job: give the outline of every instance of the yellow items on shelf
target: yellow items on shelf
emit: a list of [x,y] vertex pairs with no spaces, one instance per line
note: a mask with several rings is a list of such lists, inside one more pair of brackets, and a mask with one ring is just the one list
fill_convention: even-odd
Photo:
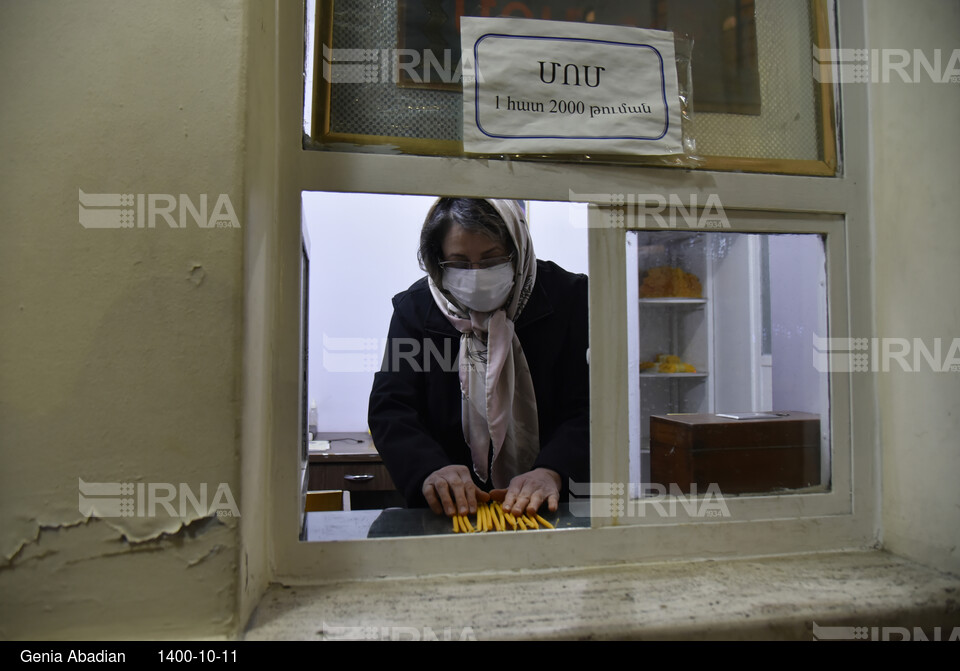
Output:
[[663,363],[658,365],[658,372],[663,373],[697,373],[696,368],[690,364],[684,363]]
[[640,371],[664,373],[697,373],[696,369],[693,365],[684,362],[677,355],[659,354],[654,361],[644,362],[640,363]]
[[649,270],[644,277],[640,290],[640,297],[645,298],[662,298],[669,297],[698,298],[702,297],[702,287],[700,281],[695,275],[686,272],[679,268],[667,266],[659,266]]

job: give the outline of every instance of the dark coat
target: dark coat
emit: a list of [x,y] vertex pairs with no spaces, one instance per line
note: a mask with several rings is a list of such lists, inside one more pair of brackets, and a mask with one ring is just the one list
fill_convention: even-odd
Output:
[[[446,465],[463,464],[473,473],[471,453],[463,437],[458,362],[460,336],[434,302],[425,277],[392,299],[394,307],[382,370],[376,373],[369,402],[368,419],[373,441],[401,494],[412,508],[427,505],[420,489],[427,476]],[[588,285],[586,276],[569,273],[550,261],[538,261],[536,282],[530,298],[514,328],[528,363],[536,395],[541,450],[533,468],[548,467],[560,474],[565,494],[570,478],[577,482],[589,481]],[[472,475],[477,485],[486,491],[492,488]]]

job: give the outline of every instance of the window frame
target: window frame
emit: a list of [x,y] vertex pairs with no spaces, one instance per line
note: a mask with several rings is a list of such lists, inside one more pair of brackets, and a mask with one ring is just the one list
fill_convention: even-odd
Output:
[[[730,513],[730,520],[745,521],[776,518],[789,519],[798,516],[852,514],[850,374],[830,374],[828,378],[830,449],[830,483],[827,490],[778,494],[754,494],[725,497],[724,504]],[[598,427],[615,426],[615,445],[628,445],[629,414],[615,397],[597,396],[593,390],[604,388],[622,389],[619,398],[628,398],[628,355],[626,311],[627,293],[625,280],[618,283],[611,281],[608,289],[591,296],[591,334],[601,329],[612,331],[601,349],[591,344],[591,420]],[[816,234],[824,237],[827,285],[827,323],[832,337],[848,337],[841,326],[848,322],[846,299],[848,292],[847,280],[842,261],[846,256],[846,240],[843,219],[836,215],[745,211],[741,212],[724,209],[732,227],[722,229],[722,233]],[[600,206],[592,209],[590,268],[602,268],[613,277],[627,278],[626,231],[658,229],[612,229],[601,224],[609,219]],[[621,518],[605,517],[599,510],[593,526],[686,524],[702,521],[686,507],[676,504],[668,509],[671,517],[665,518],[656,511],[664,508],[671,497],[661,500],[633,499],[633,510],[627,509]],[[625,447],[598,462],[594,461],[591,476],[594,483],[630,483],[629,452]],[[704,202],[707,194],[700,194],[696,202]],[[597,505],[607,505],[601,497]]]
[[[273,578],[288,580],[333,580],[459,572],[599,565],[613,563],[835,550],[873,545],[879,532],[879,453],[874,380],[870,375],[832,374],[830,382],[834,485],[829,493],[743,497],[724,521],[677,519],[641,524],[594,520],[594,527],[545,534],[449,536],[329,542],[299,541],[299,383],[302,358],[299,332],[300,276],[284,268],[299,268],[302,190],[431,194],[441,192],[466,196],[568,201],[575,194],[626,193],[698,193],[698,203],[715,193],[731,216],[731,231],[818,232],[826,235],[830,337],[841,337],[872,332],[873,304],[866,89],[848,85],[843,92],[843,173],[835,178],[695,171],[659,168],[330,152],[303,149],[304,5],[277,2],[275,125],[260,130],[275,141],[275,241],[277,274],[268,327],[273,374],[264,412],[269,425],[267,443],[270,465],[266,524]],[[594,482],[627,481],[626,332],[624,303],[624,231],[594,227],[589,232],[591,279],[591,460]],[[854,0],[837,6],[840,44],[864,45],[862,0]]]
[[[769,158],[717,155],[705,155],[698,158],[700,169],[819,176],[836,176],[840,169],[836,145],[838,116],[834,88],[828,81],[821,81],[815,87],[815,105],[820,114],[818,128],[821,157],[815,159]],[[310,126],[315,137],[310,140],[317,148],[327,143],[343,143],[357,145],[388,146],[393,150],[423,155],[462,156],[462,142],[449,139],[434,139],[355,133],[336,132],[331,130],[331,113],[332,89],[329,81],[315,81],[307,90],[311,98]],[[320,0],[310,0],[310,4],[320,4],[315,16],[314,30],[307,37],[314,47],[307,55],[312,58],[315,73],[332,66],[324,57],[322,49],[315,46],[334,41],[334,3]],[[811,0],[810,15],[813,47],[826,49],[833,37],[832,4],[831,0]],[[648,160],[641,157],[618,156],[610,159],[625,166],[650,164]]]

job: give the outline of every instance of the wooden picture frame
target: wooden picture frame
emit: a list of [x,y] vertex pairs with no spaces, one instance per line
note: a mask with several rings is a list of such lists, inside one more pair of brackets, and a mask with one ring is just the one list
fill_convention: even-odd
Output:
[[[423,138],[349,132],[332,129],[331,104],[334,93],[332,72],[337,66],[336,61],[329,60],[330,50],[338,48],[334,41],[334,0],[318,0],[315,21],[315,44],[313,106],[313,122],[314,136],[305,140],[306,148],[342,148],[349,151],[351,146],[372,148],[376,146],[389,147],[387,151],[419,155],[463,156],[462,140]],[[815,106],[819,115],[817,126],[819,158],[813,159],[759,158],[713,155],[698,157],[695,169],[706,170],[825,176],[838,175],[837,118],[833,83],[813,81],[811,66],[811,84],[814,88]],[[691,167],[690,163],[684,160],[670,161],[668,157],[654,158],[618,155],[602,156],[591,155],[590,159],[575,155],[521,156],[511,157],[518,160],[533,159],[561,162],[586,161],[631,165]],[[830,0],[810,0],[812,34],[812,47],[822,49],[831,48],[830,23]],[[432,85],[428,87],[450,95],[456,95],[456,87]],[[401,87],[409,86],[398,80],[396,84]],[[698,113],[710,114],[710,109]],[[397,44],[405,43],[402,38]]]

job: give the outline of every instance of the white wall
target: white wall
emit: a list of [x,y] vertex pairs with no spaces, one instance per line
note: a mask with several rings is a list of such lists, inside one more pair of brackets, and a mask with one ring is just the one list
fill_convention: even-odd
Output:
[[[870,84],[875,252],[877,337],[922,338],[931,345],[935,337],[943,338],[945,356],[948,343],[960,336],[960,262],[960,83],[933,83],[925,75],[916,83],[903,83],[895,72],[889,83]],[[960,436],[960,373],[904,372],[895,363],[892,371],[878,375],[879,418],[882,444],[883,512],[883,543],[892,551],[960,574]],[[868,48],[921,49],[930,61],[939,48],[944,68],[960,47],[960,3],[950,0],[922,0],[905,4],[895,0],[872,0],[866,3]]]
[[419,232],[434,197],[371,194],[310,193],[303,194],[303,215],[310,239],[309,351],[308,399],[317,401],[320,431],[367,431],[367,400],[375,371],[379,369],[392,311],[391,298],[424,275],[417,262]]
[[552,260],[570,272],[588,274],[587,221],[587,205],[580,203],[537,201],[528,201],[528,219],[536,253],[539,259]]
[[824,338],[828,330],[826,324],[825,287],[822,281],[825,270],[824,246],[820,237],[815,235],[774,235],[769,238],[772,347],[773,409],[798,411],[821,414],[826,404],[823,397],[824,375],[814,367],[811,352],[813,334]]
[[[392,310],[391,298],[424,275],[417,261],[420,228],[435,197],[315,192],[303,193],[303,215],[310,242],[311,257],[308,398],[317,401],[320,431],[367,431],[367,402],[375,371],[380,368]],[[587,272],[586,206],[536,201],[528,204],[528,216],[536,257],[554,261],[572,272]]]

